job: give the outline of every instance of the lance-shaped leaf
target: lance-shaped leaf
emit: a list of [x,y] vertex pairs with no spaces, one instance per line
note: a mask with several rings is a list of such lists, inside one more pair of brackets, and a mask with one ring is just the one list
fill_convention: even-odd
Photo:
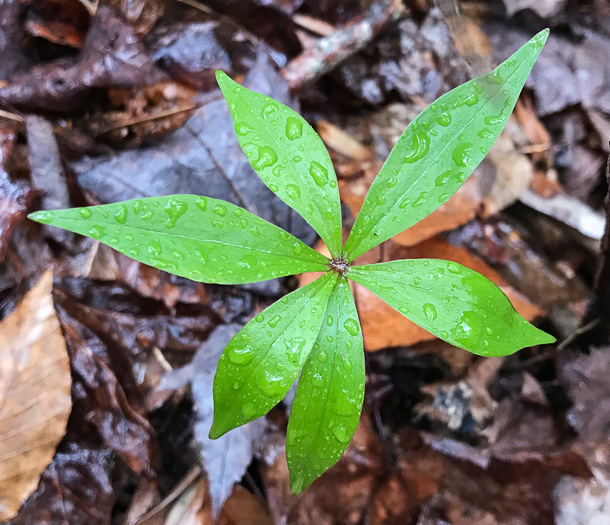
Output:
[[489,74],[473,79],[442,96],[421,113],[409,126],[401,136],[372,184],[344,248],[350,262],[375,246],[410,227],[439,207],[454,194],[483,159],[500,134],[510,115],[520,92],[549,34],[545,29]]
[[214,408],[214,417],[209,438],[216,439],[230,430],[264,415],[283,398],[299,374],[317,338],[330,294],[337,280],[337,274],[328,271],[324,276],[304,287],[296,290],[268,307],[245,325],[232,339],[221,355],[213,384]]
[[348,277],[366,287],[411,321],[442,339],[458,347],[483,356],[501,356],[511,354],[525,347],[555,342],[555,338],[533,326],[516,311],[506,296],[496,285],[480,274],[454,262],[435,259],[415,259],[394,261],[372,265],[356,266],[349,270]]
[[283,201],[301,215],[316,231],[327,245],[334,258],[341,254],[341,209],[336,177],[330,157],[321,139],[309,124],[296,112],[271,98],[244,88],[221,71],[217,71],[216,78],[231,111],[237,139],[250,163],[263,182]]
[[327,259],[289,233],[240,207],[225,201],[192,195],[173,195],[138,199],[105,205],[52,211],[41,211],[28,215],[33,220],[55,226],[96,239],[138,261],[195,281],[225,284],[237,284],[255,282],[302,272],[327,270]]
[[298,493],[304,490],[318,477],[337,462],[347,447],[357,427],[364,397],[365,373],[363,342],[356,309],[348,281],[342,278],[331,294],[318,338],[301,374],[288,425],[286,448],[292,491]]

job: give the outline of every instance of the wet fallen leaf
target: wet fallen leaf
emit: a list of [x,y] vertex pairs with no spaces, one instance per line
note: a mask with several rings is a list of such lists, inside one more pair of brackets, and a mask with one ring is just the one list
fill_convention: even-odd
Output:
[[[117,340],[113,341],[114,334],[90,332],[98,326],[90,327],[92,312],[82,305],[70,300],[62,293],[58,292],[59,317],[63,327],[68,347],[75,384],[74,409],[75,416],[88,421],[96,430],[107,447],[112,450],[137,474],[147,479],[154,479],[158,468],[159,456],[158,445],[154,431],[149,422],[137,409],[142,402],[133,377],[131,368],[120,350],[113,347]],[[120,383],[112,369],[116,369],[122,380]],[[132,404],[138,402],[135,409]]]
[[154,67],[143,45],[134,34],[132,28],[117,15],[111,8],[101,5],[93,18],[81,50],[75,59],[63,58],[39,65],[25,72],[21,72],[12,76],[7,84],[0,88],[0,101],[12,107],[34,109],[53,112],[64,111],[72,112],[86,104],[87,96],[93,89],[115,87],[125,88],[144,85],[160,81],[164,75]]
[[299,495],[295,495],[290,492],[289,476],[285,455],[285,437],[278,432],[272,435],[263,454],[265,464],[262,470],[269,508],[274,523],[330,525],[338,523],[361,523],[366,514],[368,503],[375,489],[379,477],[383,472],[383,458],[382,447],[368,417],[363,415],[352,440],[346,452],[336,465],[319,478],[305,491]]
[[10,521],[10,525],[52,524],[89,525],[108,525],[115,500],[115,493],[113,487],[113,473],[116,463],[113,452],[100,443],[96,435],[88,430],[86,421],[74,421],[71,417],[68,427],[68,433],[59,446],[51,463],[42,475],[38,488],[24,504],[16,517]]
[[70,386],[71,382],[69,361],[65,343],[51,297],[52,281],[52,272],[46,272],[13,312],[0,323],[0,347],[2,351],[0,363],[0,519],[6,520],[14,516],[24,500],[31,494],[38,484],[40,476],[53,457],[57,445],[64,435],[71,408]]
[[609,348],[594,349],[589,355],[573,356],[567,358],[560,366],[560,380],[566,385],[568,394],[574,405],[568,413],[568,421],[579,434],[579,441],[583,449],[585,457],[591,469],[607,479],[610,479],[610,443],[608,439],[608,427],[610,423],[610,401],[609,384],[607,379],[610,368]]
[[218,327],[199,350],[189,365],[171,372],[164,377],[158,389],[172,391],[190,383],[197,413],[197,421],[195,425],[195,438],[200,447],[203,460],[203,466],[208,478],[212,512],[216,519],[235,485],[241,480],[256,451],[264,445],[266,424],[265,417],[233,430],[229,433],[215,440],[209,439],[208,434],[212,424],[213,414],[213,395],[212,388],[215,371],[220,355],[232,337],[240,329],[239,325],[231,324]]
[[517,201],[528,187],[533,175],[533,167],[531,161],[517,149],[508,132],[503,132],[489,152],[488,158],[496,168],[495,176],[491,188],[485,197],[482,216],[487,217],[495,214]]
[[354,160],[361,161],[371,160],[373,156],[373,151],[360,143],[349,134],[330,122],[324,121],[318,121],[316,124],[316,130],[326,145],[331,149],[341,154]]

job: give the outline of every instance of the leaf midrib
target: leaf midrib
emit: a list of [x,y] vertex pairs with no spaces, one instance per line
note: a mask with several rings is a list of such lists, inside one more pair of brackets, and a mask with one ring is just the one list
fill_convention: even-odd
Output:
[[[473,116],[463,127],[459,129],[440,151],[433,160],[431,160],[418,177],[414,179],[407,189],[400,193],[401,196],[409,192],[413,187],[428,171],[445,152],[453,142],[457,140],[458,135],[468,127],[480,114],[501,92],[503,86],[505,86],[509,79],[513,77],[521,68],[525,61],[526,60],[522,60],[520,65],[508,76],[506,80],[489,99]],[[397,199],[378,220],[369,226],[368,230],[363,234],[358,242],[352,247],[348,256],[348,260],[353,260],[358,257],[353,257],[357,247],[361,245],[364,240],[368,238],[370,233],[375,227],[380,225],[385,218],[398,204],[398,199]],[[409,127],[420,118],[421,114],[414,119],[414,120],[409,126]],[[492,75],[496,68],[489,73],[485,77]],[[381,167],[380,173],[384,170],[385,164]],[[477,80],[476,77],[469,82],[473,82]],[[359,214],[364,210],[364,205]],[[410,227],[410,226],[401,230],[402,231]],[[390,151],[390,156],[393,154]],[[358,256],[362,255],[361,252]],[[494,142],[497,140],[497,136]],[[501,63],[498,67],[502,65]]]
[[[311,259],[306,259],[302,257],[289,255],[285,255],[259,248],[236,244],[226,242],[212,239],[202,239],[193,237],[186,235],[173,232],[167,232],[154,230],[142,227],[138,227],[130,225],[118,225],[111,222],[97,221],[105,225],[118,226],[122,230],[130,230],[165,236],[172,238],[180,238],[195,242],[219,244],[229,247],[250,250],[254,252],[263,253],[279,257],[284,257],[289,259],[324,265],[324,262]],[[63,217],[59,220],[77,222],[83,225],[83,219]],[[299,239],[293,236],[295,240],[299,241],[305,247],[317,254],[319,253],[314,250]],[[319,254],[327,260],[328,260],[324,255]]]
[[[316,207],[323,226],[325,228],[328,239],[333,245],[331,252],[336,252],[333,256],[337,254],[339,250],[339,246],[335,245],[335,240],[332,235],[328,223],[324,218],[320,205],[319,200],[315,198],[311,188],[311,180],[303,175],[301,171],[297,168],[295,164],[289,162],[289,166],[293,167],[294,171],[305,185],[309,194],[311,200]],[[266,130],[266,122],[259,115],[255,113],[247,102],[242,96],[238,88],[237,93],[242,102],[248,109],[257,122],[262,122],[263,126],[259,126],[258,130],[264,133],[273,143],[277,148],[281,150],[285,157],[289,156],[287,152],[280,143],[276,140],[274,136]],[[332,173],[336,176],[331,160],[329,164]],[[302,215],[303,218],[309,223],[306,217]],[[241,86],[238,84],[239,88],[248,89]],[[322,142],[321,148],[326,148]],[[310,125],[303,119],[305,124]]]

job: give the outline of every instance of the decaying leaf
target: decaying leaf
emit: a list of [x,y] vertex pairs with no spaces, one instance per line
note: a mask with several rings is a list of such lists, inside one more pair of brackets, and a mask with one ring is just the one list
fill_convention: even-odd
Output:
[[241,480],[257,449],[263,446],[266,420],[262,418],[240,427],[215,440],[211,440],[208,436],[212,423],[213,411],[212,385],[217,361],[224,348],[239,329],[239,325],[231,324],[218,327],[199,350],[190,364],[165,376],[157,390],[174,390],[190,382],[197,412],[197,421],[195,425],[195,438],[200,446],[204,469],[209,479],[209,494],[213,516],[218,517],[225,502],[230,495],[234,485]]
[[54,308],[51,294],[52,284],[52,272],[46,272],[18,306],[0,325],[0,426],[0,519],[9,519],[17,512],[22,503],[36,487],[40,476],[52,459],[57,445],[64,435],[71,406],[70,386],[71,382],[69,361],[65,343]]

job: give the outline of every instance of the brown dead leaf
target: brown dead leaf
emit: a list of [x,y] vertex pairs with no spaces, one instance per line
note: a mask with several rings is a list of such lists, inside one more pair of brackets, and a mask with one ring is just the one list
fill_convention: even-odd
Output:
[[171,492],[164,500],[139,520],[132,522],[136,525],[206,525],[214,523],[221,525],[273,525],[268,512],[254,495],[243,487],[236,485],[232,493],[224,505],[218,519],[214,521],[207,479],[199,474],[199,470],[192,470],[185,477]]
[[[369,351],[374,351],[393,346],[409,346],[419,342],[433,340],[435,336],[411,322],[372,293],[360,285],[355,285],[356,298],[362,326],[365,348]],[[506,282],[499,274],[480,259],[464,249],[453,246],[438,238],[434,238],[410,248],[403,247],[390,241],[386,245],[385,260],[390,260],[414,258],[434,258],[451,260],[477,271],[497,284],[507,295],[519,313],[530,321],[544,313],[510,286]]]
[[368,504],[380,477],[384,471],[382,446],[368,416],[364,412],[352,440],[346,452],[336,465],[319,478],[303,493],[295,495],[290,492],[289,473],[284,453],[285,437],[283,432],[276,432],[267,442],[263,458],[262,478],[265,485],[268,504],[274,523],[325,525],[363,523]]
[[324,121],[318,121],[316,125],[316,130],[326,145],[330,148],[341,154],[354,160],[361,161],[371,160],[374,154],[371,149],[363,145],[355,139],[349,134],[330,122]]
[[512,204],[521,196],[528,187],[533,176],[533,166],[529,158],[518,150],[508,132],[503,132],[490,150],[488,156],[496,168],[496,174],[491,189],[484,199],[484,208],[482,216],[487,217],[491,216]]
[[52,459],[57,445],[64,435],[71,408],[71,381],[69,361],[65,343],[51,297],[52,273],[46,272],[18,306],[0,325],[0,426],[0,519],[8,519],[15,515],[22,503],[37,486],[40,476]]

